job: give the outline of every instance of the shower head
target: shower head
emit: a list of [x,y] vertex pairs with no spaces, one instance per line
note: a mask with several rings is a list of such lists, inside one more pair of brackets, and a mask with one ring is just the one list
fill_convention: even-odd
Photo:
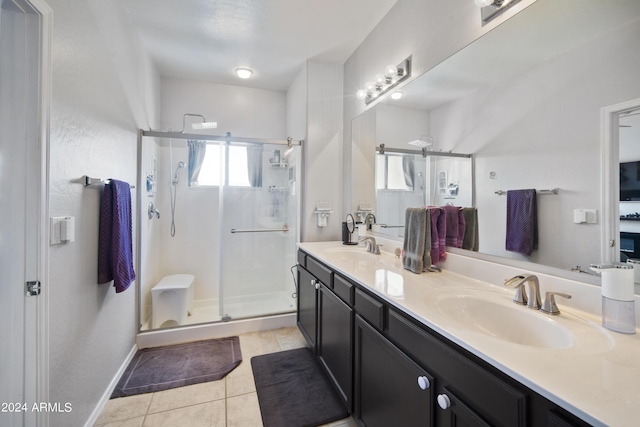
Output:
[[178,172],[182,169],[186,167],[186,166],[185,162],[181,161],[180,161],[175,171],[173,181],[172,179],[172,184],[176,185],[178,182]]
[[186,121],[186,117],[197,117],[202,119],[202,122],[197,122],[191,123],[191,128],[195,130],[212,129],[217,127],[217,122],[207,122],[203,115],[197,114],[186,113],[183,117],[183,126],[182,133],[185,133]]

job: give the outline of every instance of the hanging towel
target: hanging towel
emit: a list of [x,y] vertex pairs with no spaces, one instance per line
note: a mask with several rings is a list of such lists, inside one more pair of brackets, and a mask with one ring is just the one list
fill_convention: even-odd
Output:
[[403,267],[411,272],[419,274],[423,271],[431,268],[431,231],[429,210],[425,208],[407,208],[405,214],[405,230],[403,248],[404,252],[403,261]]
[[466,224],[462,247],[464,249],[475,251],[477,252],[479,249],[479,243],[478,220],[477,208],[470,207],[461,209],[465,219],[465,224]]
[[446,257],[446,216],[440,207],[429,207],[431,222],[431,260],[433,265],[437,264],[441,261],[444,261]]
[[104,284],[113,280],[116,293],[120,293],[127,289],[136,277],[133,265],[132,234],[131,191],[128,183],[111,179],[105,186],[101,202],[99,231],[98,266],[98,284]]
[[443,208],[446,219],[446,231],[445,242],[446,246],[449,246],[458,248],[462,247],[466,225],[464,215],[460,207],[452,206],[444,206]]
[[507,191],[507,217],[506,244],[505,246],[506,250],[523,254],[529,256],[533,251],[537,249],[538,243],[537,204],[536,192],[535,189],[526,189],[524,190],[513,190]]

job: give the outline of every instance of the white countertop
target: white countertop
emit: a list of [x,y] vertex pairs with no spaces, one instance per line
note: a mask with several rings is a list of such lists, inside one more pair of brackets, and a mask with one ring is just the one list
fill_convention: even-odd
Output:
[[[601,327],[600,315],[573,307],[569,302],[579,306],[597,307],[600,303],[599,290],[576,282],[565,284],[557,280],[550,286],[540,276],[542,296],[545,289],[563,292],[571,289],[572,300],[556,299],[562,314],[553,316],[510,303],[514,290],[505,288],[500,281],[493,284],[445,270],[440,273],[415,274],[403,269],[401,260],[386,251],[379,255],[368,254],[364,248],[345,247],[339,242],[299,243],[301,249],[326,263],[345,276],[365,286],[372,292],[409,315],[590,424],[605,426],[637,426],[640,422],[640,334],[629,335],[612,332]],[[507,311],[519,315],[512,308],[523,310],[523,316],[540,324],[570,332],[572,343],[562,348],[517,344],[474,330],[441,310],[438,303],[444,295],[458,292],[462,294],[477,294],[508,307]],[[500,265],[458,255],[447,254],[455,260],[445,264],[470,266],[467,271],[487,269],[500,271]]]

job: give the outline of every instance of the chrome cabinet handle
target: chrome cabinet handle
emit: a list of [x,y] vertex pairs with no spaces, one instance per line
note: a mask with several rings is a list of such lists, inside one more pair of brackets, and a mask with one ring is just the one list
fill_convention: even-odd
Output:
[[430,383],[429,379],[425,376],[419,376],[417,379],[418,387],[419,385],[420,389],[425,390],[429,388],[430,387]]
[[445,394],[441,394],[437,396],[437,401],[440,408],[447,410],[451,405],[451,402],[449,397]]
[[314,288],[315,287],[316,290],[320,289],[320,284],[321,286],[320,282],[314,279],[311,280],[311,284]]

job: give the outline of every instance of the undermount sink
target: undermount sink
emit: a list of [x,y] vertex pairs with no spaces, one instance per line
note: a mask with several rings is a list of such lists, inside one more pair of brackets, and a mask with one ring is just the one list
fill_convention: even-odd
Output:
[[448,320],[469,331],[481,333],[510,343],[540,348],[563,349],[573,347],[576,339],[573,332],[559,323],[555,317],[548,316],[538,311],[533,311],[524,306],[513,304],[504,293],[467,289],[442,289],[431,292],[427,297],[429,304],[436,304],[439,312],[445,316]]

